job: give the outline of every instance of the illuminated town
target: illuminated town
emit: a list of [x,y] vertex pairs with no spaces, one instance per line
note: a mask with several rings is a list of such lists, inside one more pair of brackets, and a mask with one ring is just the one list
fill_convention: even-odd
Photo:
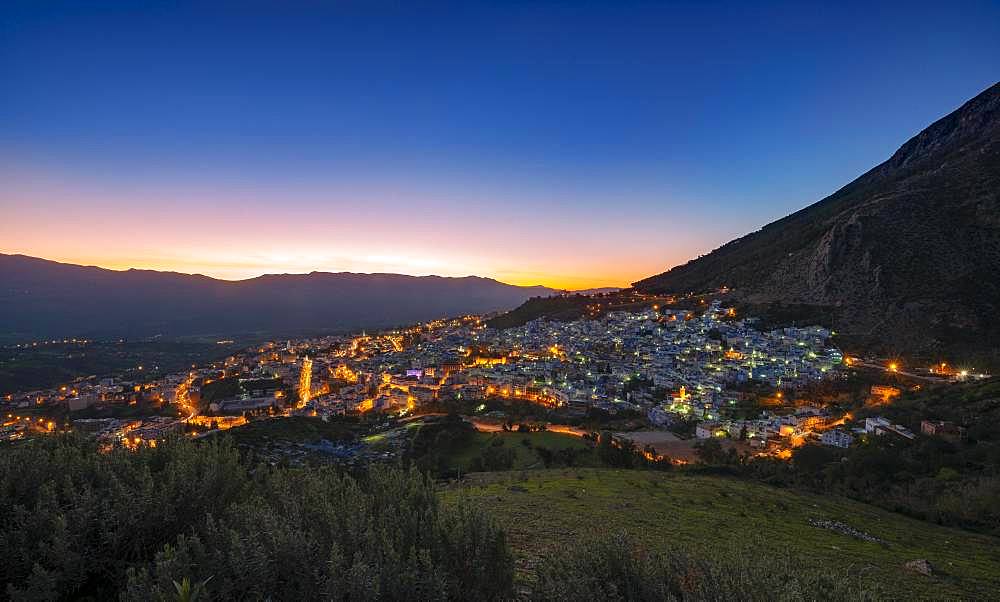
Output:
[[[719,439],[747,454],[789,459],[793,448],[809,442],[847,448],[860,436],[888,433],[912,439],[914,433],[877,416],[855,421],[851,412],[798,394],[810,383],[841,379],[845,370],[867,362],[846,356],[833,344],[832,332],[820,326],[757,330],[755,318],[742,316],[716,296],[695,310],[661,308],[654,303],[635,311],[597,312],[598,303],[582,319],[567,321],[536,319],[516,328],[494,329],[482,315],[443,319],[392,331],[265,343],[205,366],[143,382],[113,378],[88,378],[51,389],[7,395],[1,436],[6,439],[76,430],[96,437],[108,446],[154,445],[173,434],[200,436],[242,426],[256,420],[300,416],[330,420],[341,416],[382,415],[408,418],[458,409],[480,430],[495,430],[505,425],[504,411],[485,411],[487,399],[534,404],[544,411],[546,429],[583,436],[589,432],[580,426],[588,416],[633,417],[632,430],[616,434],[645,446],[647,456],[685,462],[693,457],[693,445],[704,439]],[[151,402],[174,412],[122,417],[82,417],[96,408],[136,406],[139,401]],[[958,381],[975,376],[940,363],[923,370],[921,378]],[[902,392],[898,386],[872,385],[866,406],[888,405]],[[870,366],[891,375],[904,372],[898,360]]]

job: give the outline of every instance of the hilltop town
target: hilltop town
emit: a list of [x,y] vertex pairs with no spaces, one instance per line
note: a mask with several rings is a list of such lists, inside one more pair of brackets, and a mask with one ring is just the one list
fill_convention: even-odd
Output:
[[[851,407],[810,399],[805,390],[823,382],[836,388],[849,369],[866,361],[844,356],[830,330],[817,326],[758,330],[754,317],[738,315],[722,294],[696,297],[692,309],[677,309],[650,302],[568,321],[538,319],[507,329],[490,328],[482,315],[443,319],[387,331],[265,343],[186,371],[151,379],[87,378],[49,389],[7,395],[2,437],[13,441],[31,435],[76,430],[96,436],[110,446],[154,445],[175,433],[203,436],[262,420],[296,416],[331,421],[344,417],[383,416],[410,419],[426,415],[458,413],[481,431],[509,429],[523,423],[580,436],[606,429],[644,449],[647,457],[684,463],[693,459],[698,440],[717,439],[745,454],[789,459],[793,448],[812,442],[846,449],[858,436],[884,434],[913,439],[913,432],[876,415],[854,422]],[[897,386],[874,384],[865,405],[888,403],[901,392]],[[950,370],[944,364],[929,368],[923,378],[945,381],[980,377]],[[364,458],[364,445],[320,449],[340,458]],[[888,375],[900,371],[893,362],[881,369]],[[275,455],[299,453],[292,449],[280,449]],[[941,432],[958,427],[939,424]]]

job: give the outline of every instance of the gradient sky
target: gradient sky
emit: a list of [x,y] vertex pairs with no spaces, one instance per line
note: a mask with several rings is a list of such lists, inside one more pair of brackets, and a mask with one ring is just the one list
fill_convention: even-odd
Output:
[[576,288],[623,284],[674,266],[827,195],[890,155],[904,141],[1000,78],[1000,2],[864,4],[720,2],[382,2],[378,1],[186,3],[8,0],[0,4],[0,251],[115,268],[146,267],[237,278],[277,272],[347,271],[489,276],[513,283]]

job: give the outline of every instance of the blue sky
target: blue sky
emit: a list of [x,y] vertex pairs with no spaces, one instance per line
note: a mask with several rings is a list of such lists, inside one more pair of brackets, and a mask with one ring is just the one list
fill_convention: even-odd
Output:
[[[309,269],[491,275],[508,281],[573,286],[622,284],[669,267],[821,198],[889,156],[905,140],[1000,78],[1000,3],[988,2],[850,4],[846,3],[608,2],[443,3],[421,2],[58,3],[14,1],[0,7],[0,175],[10,185],[1,194],[0,250],[103,265],[171,268],[229,277]],[[252,253],[232,250],[250,240]]]

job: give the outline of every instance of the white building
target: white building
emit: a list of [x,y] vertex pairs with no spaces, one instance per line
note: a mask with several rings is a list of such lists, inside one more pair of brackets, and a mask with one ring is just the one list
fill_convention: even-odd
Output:
[[820,438],[821,444],[842,448],[848,448],[852,443],[854,438],[850,433],[840,430],[830,430],[821,434]]
[[697,439],[705,439],[715,437],[719,432],[726,433],[721,428],[720,424],[715,422],[700,422],[696,427],[695,434]]

